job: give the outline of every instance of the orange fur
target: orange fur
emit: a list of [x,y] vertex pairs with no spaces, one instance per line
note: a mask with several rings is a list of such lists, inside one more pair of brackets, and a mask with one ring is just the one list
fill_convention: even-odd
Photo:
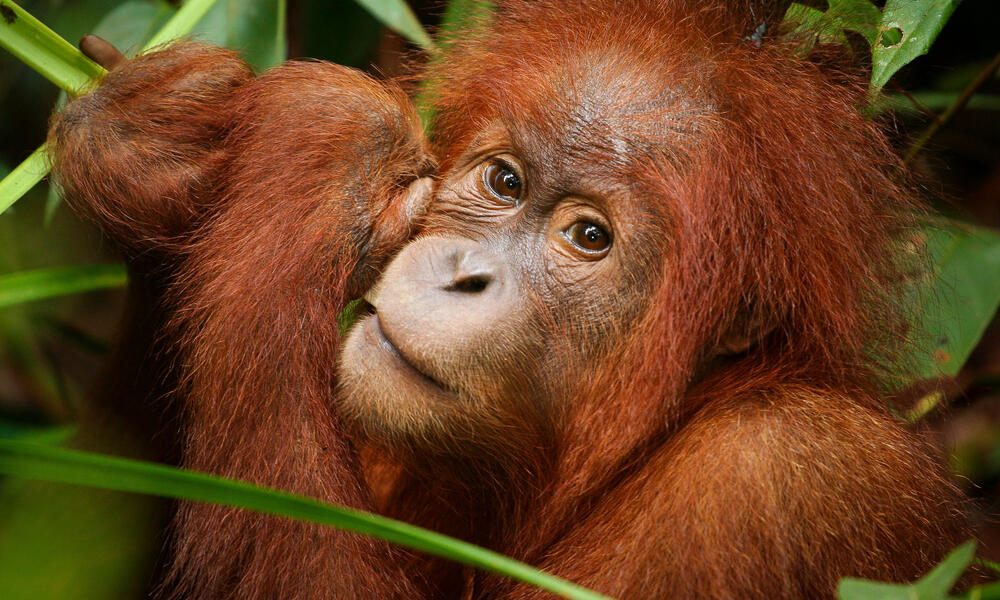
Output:
[[[404,187],[433,165],[407,100],[398,91],[344,68],[317,62],[289,63],[255,79],[230,52],[183,43],[117,67],[98,90],[71,103],[52,123],[57,173],[71,204],[97,220],[124,249],[143,278],[153,280],[169,320],[146,340],[168,346],[151,378],[170,373],[184,415],[183,465],[386,513],[472,540],[619,598],[714,597],[807,598],[830,594],[840,575],[908,580],[925,570],[966,535],[958,496],[920,437],[894,423],[881,405],[878,380],[902,352],[893,328],[903,320],[897,244],[917,203],[890,175],[897,166],[883,135],[857,112],[864,92],[769,40],[761,49],[740,40],[757,24],[744,3],[716,1],[528,2],[505,0],[491,29],[448,48],[431,69],[438,115],[433,143],[443,174],[455,166],[476,134],[500,121],[560,163],[583,151],[603,153],[593,168],[629,182],[629,195],[647,200],[645,219],[660,228],[645,264],[630,275],[647,295],[633,325],[605,344],[602,363],[564,365],[583,384],[540,441],[519,431],[506,440],[519,454],[474,461],[369,448],[361,460],[336,408],[337,314],[414,232],[399,208]],[[542,598],[541,591],[401,551],[370,539],[234,509],[184,504],[178,514],[169,589],[184,598]],[[570,315],[562,335],[587,344],[588,316]],[[457,227],[431,218],[428,231]],[[569,179],[591,174],[565,169]]]

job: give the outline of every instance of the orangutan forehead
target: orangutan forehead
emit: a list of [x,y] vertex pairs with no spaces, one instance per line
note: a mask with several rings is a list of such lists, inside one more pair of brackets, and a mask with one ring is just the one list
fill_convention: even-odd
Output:
[[501,99],[498,120],[503,123],[516,146],[522,147],[526,154],[543,157],[550,165],[557,156],[559,162],[584,160],[616,168],[633,161],[683,156],[697,139],[715,111],[706,86],[682,77],[643,69],[635,64],[605,53],[592,52],[582,54],[569,61],[548,64],[545,70],[521,78],[517,72],[512,72],[510,82],[517,91],[508,98]]

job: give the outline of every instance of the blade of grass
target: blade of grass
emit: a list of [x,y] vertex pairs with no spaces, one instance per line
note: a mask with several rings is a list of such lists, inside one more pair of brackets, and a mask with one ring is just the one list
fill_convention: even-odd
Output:
[[[461,37],[473,35],[475,31],[489,25],[496,8],[494,0],[451,0],[446,7],[437,35],[438,51],[445,51]],[[415,103],[426,133],[430,134],[435,116],[433,108],[434,99],[433,94],[434,82],[424,78],[419,85],[415,99]],[[432,65],[441,58],[440,52],[431,55],[430,60]]]
[[93,81],[103,76],[107,71],[86,57],[72,45],[10,0],[1,0],[0,8],[0,46],[2,46],[60,88],[71,94],[79,94],[92,85]]
[[11,440],[0,440],[0,472],[20,477],[220,504],[313,522],[371,536],[507,576],[573,600],[609,600],[607,597],[494,552],[441,534],[380,516],[238,481],[156,464]]
[[354,0],[361,6],[367,10],[381,22],[401,35],[426,50],[432,49],[434,44],[430,37],[408,5],[404,0]]
[[147,50],[187,34],[215,4],[217,0],[187,0],[170,20],[143,46],[143,51]]
[[46,176],[49,170],[48,157],[45,144],[43,144],[9,174],[0,181],[0,215],[4,212]]
[[12,273],[0,276],[0,308],[20,303],[87,291],[121,287],[125,285],[127,278],[124,266],[115,264],[68,266],[39,269]]

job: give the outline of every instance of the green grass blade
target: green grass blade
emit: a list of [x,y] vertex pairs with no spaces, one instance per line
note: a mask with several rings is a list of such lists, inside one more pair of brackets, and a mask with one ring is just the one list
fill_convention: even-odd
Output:
[[144,51],[187,34],[215,4],[217,0],[187,0],[177,12],[143,47]]
[[0,440],[0,473],[28,478],[227,505],[318,523],[378,538],[507,576],[574,600],[609,600],[604,596],[489,550],[431,531],[380,516],[238,481],[156,464],[11,440]]
[[874,581],[849,577],[841,579],[836,590],[838,600],[945,600],[947,594],[974,558],[976,547],[976,541],[969,541],[954,549],[945,559],[919,580],[911,584],[900,584]]
[[11,0],[1,0],[0,5],[0,45],[5,48],[57,86],[71,94],[80,94],[106,73],[104,69],[86,57],[82,53]]
[[87,291],[121,287],[125,285],[127,278],[124,266],[115,264],[100,265],[67,266],[24,271],[0,275],[0,308],[20,303]]
[[366,9],[381,22],[414,43],[425,49],[431,49],[434,44],[430,37],[408,5],[404,0],[354,0],[360,5]]
[[[450,0],[443,15],[437,36],[438,50],[445,51],[455,42],[463,37],[467,37],[491,23],[496,8],[494,0]],[[435,117],[433,109],[433,82],[426,79],[421,80],[415,99],[415,104],[425,129],[429,134]],[[437,61],[441,59],[440,53],[431,56],[431,61]]]
[[50,167],[45,145],[43,144],[9,174],[0,181],[0,215],[4,212],[39,182],[48,172]]

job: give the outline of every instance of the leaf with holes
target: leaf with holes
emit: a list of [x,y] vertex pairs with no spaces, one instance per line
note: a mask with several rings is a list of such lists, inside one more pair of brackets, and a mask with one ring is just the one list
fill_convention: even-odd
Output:
[[919,56],[925,54],[961,0],[888,0],[884,9],[877,38],[873,46],[873,65],[870,89],[872,96],[876,95],[894,74],[901,68]]

